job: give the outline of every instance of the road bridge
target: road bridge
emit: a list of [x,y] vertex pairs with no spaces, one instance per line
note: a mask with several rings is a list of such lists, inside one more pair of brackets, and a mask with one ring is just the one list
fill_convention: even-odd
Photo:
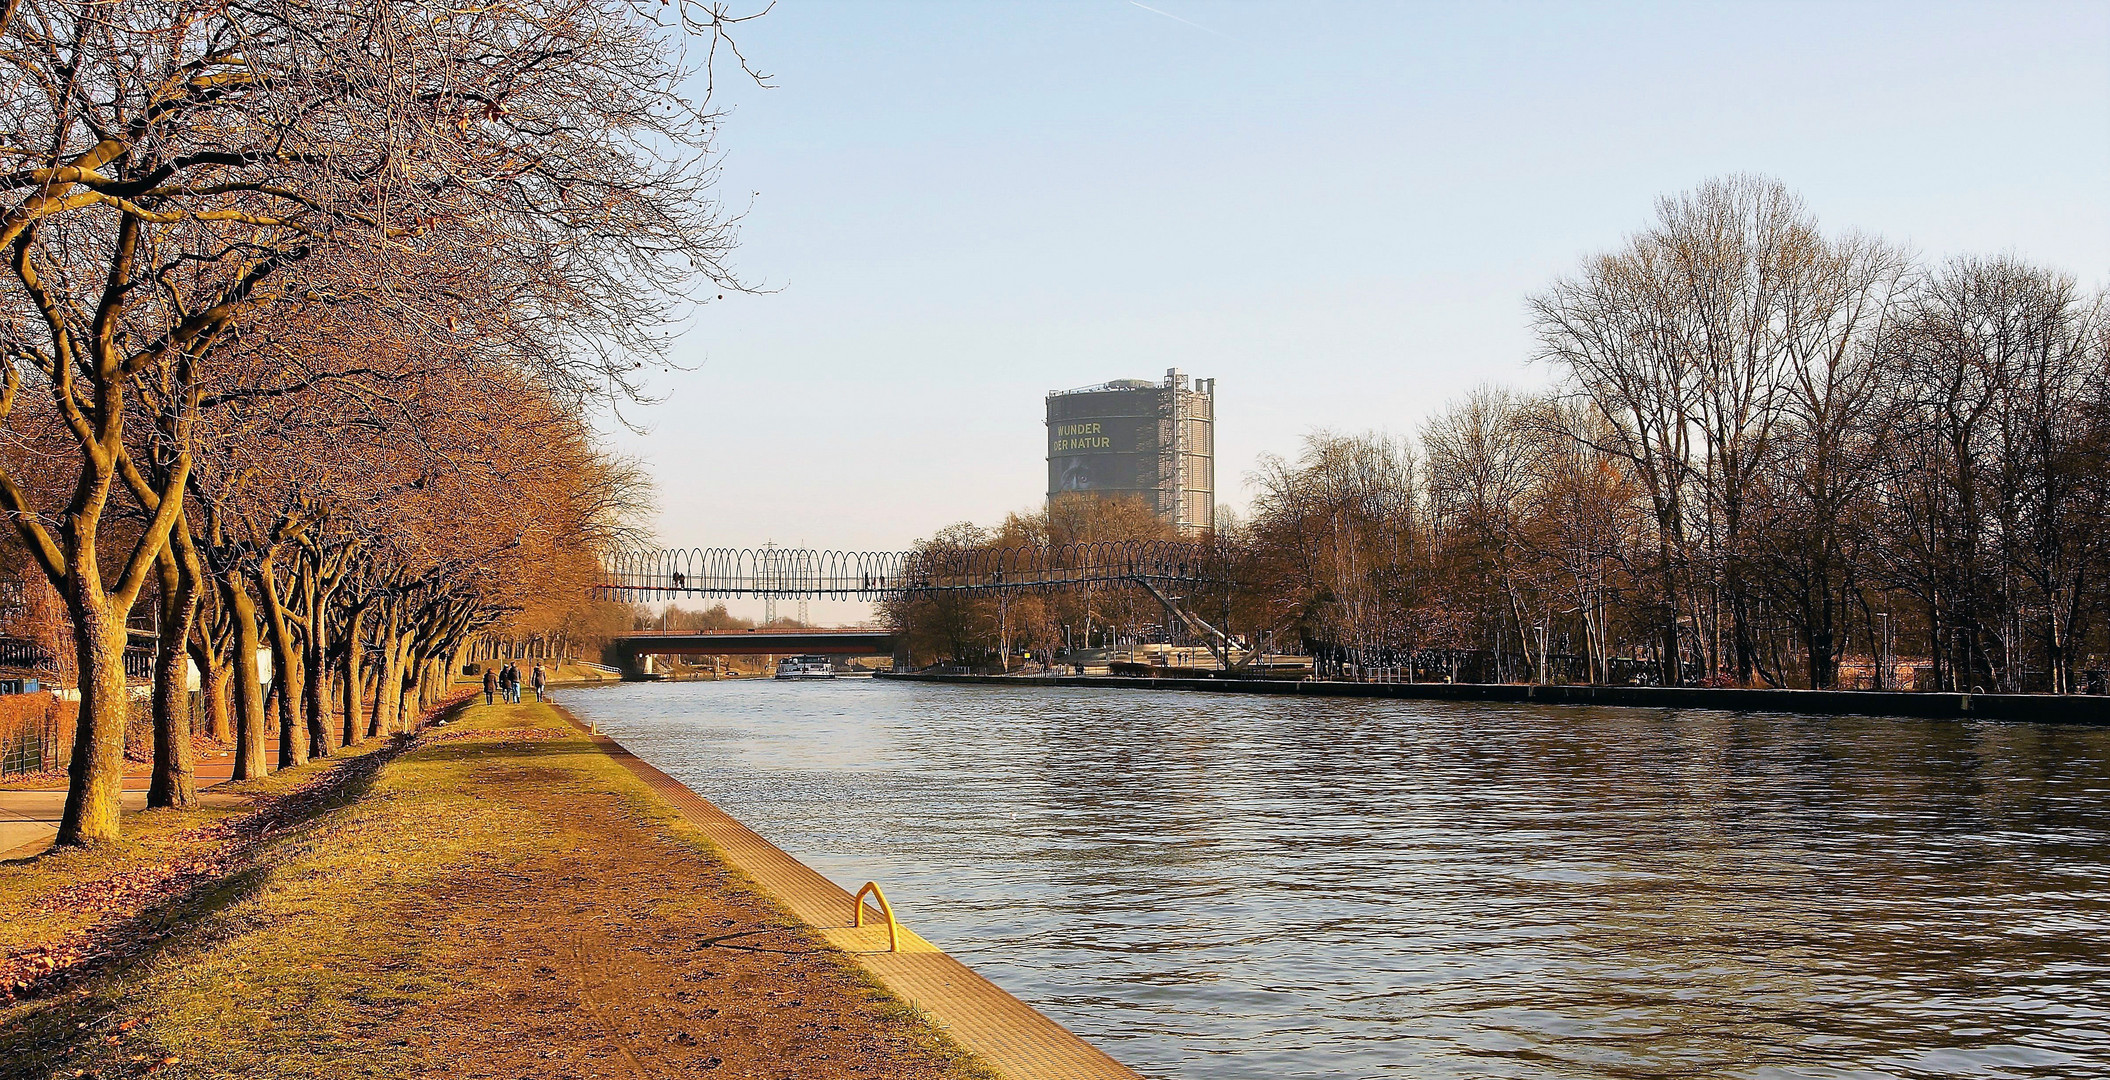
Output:
[[774,655],[891,656],[895,650],[895,632],[882,628],[761,628],[742,630],[670,631],[639,631],[613,639],[617,650],[628,655]]
[[653,655],[727,656],[736,655],[761,655],[894,656],[897,638],[895,632],[882,628],[760,628],[743,630],[668,631],[639,631],[613,639],[614,659],[626,678],[636,677],[642,669],[638,657]]

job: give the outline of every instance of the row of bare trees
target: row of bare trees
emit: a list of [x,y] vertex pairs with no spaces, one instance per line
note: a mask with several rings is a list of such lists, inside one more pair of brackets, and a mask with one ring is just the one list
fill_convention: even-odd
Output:
[[1828,235],[1778,182],[1737,175],[1660,202],[1656,222],[1531,300],[1542,359],[1560,376],[1554,390],[1533,396],[1486,388],[1439,412],[1410,444],[1375,436],[1312,435],[1297,460],[1265,459],[1255,477],[1259,500],[1241,539],[1250,552],[1243,621],[1297,627],[1306,638],[1394,658],[1424,650],[1476,652],[1498,679],[1542,676],[1558,656],[1564,678],[1836,687],[1851,657],[1857,685],[1896,685],[1901,656],[1918,662],[1922,683],[1957,689],[2074,692],[2104,663],[2110,607],[2110,331],[2103,294],[2086,292],[2068,275],[2004,255],[1921,266],[1896,247],[1862,235]]
[[[923,592],[898,595],[879,605],[882,618],[906,635],[906,657],[917,666],[945,660],[978,668],[1008,669],[1016,652],[1052,657],[1058,649],[1103,647],[1164,621],[1160,605],[1141,588],[1100,580],[1052,589]],[[1011,514],[995,529],[958,522],[916,545],[910,563],[942,566],[972,551],[1044,549],[1122,541],[1173,540],[1175,532],[1148,504],[1136,496],[1104,497],[1063,492],[1039,512]]]
[[71,617],[81,705],[61,842],[115,838],[128,696],[122,657],[134,608],[157,604],[155,804],[189,801],[185,656],[201,671],[212,726],[238,743],[237,776],[264,770],[266,721],[257,654],[270,653],[282,765],[403,725],[465,637],[501,619],[554,619],[548,599],[588,580],[639,488],[632,470],[598,452],[583,416],[590,400],[631,392],[636,370],[662,347],[668,297],[725,283],[732,224],[711,199],[713,115],[684,93],[732,22],[718,8],[624,0],[542,0],[461,7],[312,0],[13,0],[0,6],[0,244],[9,258],[0,303],[5,361],[0,507]]
[[[1660,201],[1655,222],[1530,300],[1542,360],[1558,378],[1545,393],[1483,388],[1438,411],[1412,439],[1315,432],[1294,458],[1262,458],[1248,521],[1228,522],[1217,537],[1232,578],[1224,595],[1189,598],[1246,640],[1298,642],[1337,669],[1384,667],[1418,677],[1831,687],[1854,686],[2079,692],[2110,659],[2110,310],[2069,275],[2004,255],[1927,265],[1871,236],[1826,234],[1796,197],[1771,179],[1734,175]],[[1131,589],[1100,597],[964,595],[903,601],[892,614],[913,636],[918,656],[989,664],[1023,633],[1044,645],[1095,621],[1117,596],[1138,624],[1165,621]],[[993,531],[958,525],[925,543],[928,551],[1039,542],[1078,508],[1056,505]],[[1156,523],[1140,505],[1120,521],[1124,535],[1149,536]]]

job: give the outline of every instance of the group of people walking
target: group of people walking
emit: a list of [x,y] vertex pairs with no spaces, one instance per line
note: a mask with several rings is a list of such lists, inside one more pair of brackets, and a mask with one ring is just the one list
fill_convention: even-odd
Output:
[[[484,689],[487,704],[493,704],[501,693],[506,703],[517,704],[521,701],[521,675],[519,667],[511,660],[507,660],[502,668],[486,667],[484,671]],[[531,685],[536,701],[540,702],[547,687],[547,674],[543,666],[538,663],[532,668]]]

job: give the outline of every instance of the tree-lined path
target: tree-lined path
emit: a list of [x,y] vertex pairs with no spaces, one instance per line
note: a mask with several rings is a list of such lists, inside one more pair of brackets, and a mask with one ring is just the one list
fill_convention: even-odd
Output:
[[408,739],[224,788],[198,808],[149,810],[132,820],[127,841],[0,867],[0,908],[24,914],[0,927],[0,951],[16,958],[0,976],[0,1073],[9,1076],[141,1075],[573,1077],[972,1077],[985,1073],[719,858],[693,827],[552,707],[470,706],[457,721]]

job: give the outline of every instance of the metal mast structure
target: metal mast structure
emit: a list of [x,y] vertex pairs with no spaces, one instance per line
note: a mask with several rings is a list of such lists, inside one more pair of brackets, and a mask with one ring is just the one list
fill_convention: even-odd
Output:
[[1185,377],[1176,367],[1167,370],[1159,405],[1159,456],[1158,509],[1184,535],[1189,527],[1184,499],[1185,429],[1183,410]]

